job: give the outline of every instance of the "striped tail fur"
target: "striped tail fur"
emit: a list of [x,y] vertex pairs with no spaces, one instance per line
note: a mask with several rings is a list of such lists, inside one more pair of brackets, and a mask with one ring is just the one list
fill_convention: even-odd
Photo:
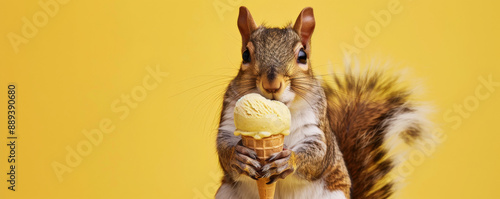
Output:
[[367,70],[362,73],[354,72],[347,68],[345,74],[333,76],[333,84],[326,86],[326,92],[328,100],[328,119],[337,140],[344,159],[352,182],[351,193],[351,199],[381,199],[390,198],[395,191],[395,180],[391,178],[391,173],[400,161],[397,156],[405,153],[396,151],[396,146],[404,145],[408,149],[418,146],[418,143],[430,137],[429,128],[429,122],[426,117],[427,108],[412,100],[412,90],[402,84],[399,77],[387,75],[384,71]]

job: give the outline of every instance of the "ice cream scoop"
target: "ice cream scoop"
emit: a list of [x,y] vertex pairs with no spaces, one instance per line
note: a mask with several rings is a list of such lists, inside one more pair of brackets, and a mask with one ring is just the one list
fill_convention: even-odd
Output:
[[256,139],[260,139],[278,134],[289,135],[290,131],[289,132],[291,116],[289,109],[285,104],[275,100],[269,100],[258,94],[252,93],[254,94],[248,94],[239,99],[236,103],[234,110],[234,119],[236,130],[234,133],[236,136],[241,135],[254,137]]

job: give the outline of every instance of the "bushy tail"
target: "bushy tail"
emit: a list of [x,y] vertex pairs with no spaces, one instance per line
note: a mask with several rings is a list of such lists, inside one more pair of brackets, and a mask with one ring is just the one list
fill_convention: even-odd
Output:
[[397,152],[394,147],[404,145],[412,147],[429,135],[428,121],[425,116],[426,109],[411,100],[412,91],[405,86],[394,76],[386,76],[384,71],[367,71],[361,74],[346,69],[346,73],[341,76],[333,75],[334,84],[327,89],[329,122],[336,136],[352,181],[351,198],[356,199],[381,199],[388,198],[395,192],[394,181],[389,175],[398,162],[397,156],[404,151]]

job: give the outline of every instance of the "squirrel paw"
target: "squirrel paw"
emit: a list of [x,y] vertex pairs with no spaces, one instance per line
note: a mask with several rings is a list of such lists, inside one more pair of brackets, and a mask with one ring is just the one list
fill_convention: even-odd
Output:
[[236,144],[235,150],[231,163],[231,167],[235,170],[240,174],[243,174],[248,176],[256,180],[260,177],[259,173],[256,171],[260,170],[261,166],[259,162],[258,160],[257,162],[257,154],[252,150],[248,148],[243,146],[242,146],[240,142],[237,146]]
[[270,184],[276,182],[279,178],[283,179],[294,172],[295,168],[295,156],[294,152],[288,149],[285,149],[281,152],[279,152],[272,155],[266,160],[268,163],[262,167],[262,169],[260,173],[263,179],[264,178],[270,178],[270,181],[266,184]]

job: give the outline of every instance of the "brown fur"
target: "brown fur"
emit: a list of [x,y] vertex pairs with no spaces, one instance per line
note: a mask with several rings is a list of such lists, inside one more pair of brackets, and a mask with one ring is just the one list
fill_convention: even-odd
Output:
[[[248,49],[251,55],[252,61],[247,64],[242,64],[237,76],[230,83],[224,96],[223,109],[220,124],[231,118],[223,113],[235,102],[244,95],[257,92],[259,85],[263,78],[272,79],[279,75],[284,77],[291,90],[300,98],[306,101],[315,113],[318,119],[318,127],[325,135],[316,135],[303,142],[304,147],[297,149],[290,160],[294,168],[294,174],[310,181],[324,180],[326,189],[333,191],[340,190],[344,192],[347,198],[364,199],[373,198],[380,199],[390,197],[394,191],[392,182],[382,181],[394,166],[391,158],[387,157],[387,151],[383,146],[391,121],[400,114],[417,111],[417,109],[410,101],[410,92],[405,88],[399,86],[395,77],[386,77],[380,72],[367,73],[363,76],[353,73],[348,70],[343,78],[334,75],[334,85],[327,85],[314,77],[309,59],[307,71],[298,67],[296,63],[297,55],[294,49],[299,45],[307,46],[306,52],[310,57],[310,33],[305,43],[299,32],[289,26],[281,28],[256,27],[249,12],[245,8],[240,10],[239,26],[244,42],[242,52]],[[230,164],[233,159],[234,149],[239,139],[234,137],[233,132],[220,130],[217,136],[217,148],[220,164],[224,172],[223,183],[228,183],[235,187],[239,185],[235,178],[240,174],[231,169]],[[418,123],[413,124],[398,135],[407,143],[411,144],[421,136],[424,128]],[[307,28],[315,27],[309,23]],[[246,28],[254,28],[250,31]]]
[[[398,87],[396,83],[398,78],[392,77],[385,77],[380,73],[369,73],[370,75],[363,77],[348,71],[343,79],[335,75],[335,84],[334,88],[325,87],[328,100],[328,114],[331,126],[339,141],[339,147],[343,154],[352,182],[352,198],[387,198],[393,194],[393,184],[390,182],[383,184],[378,184],[391,170],[394,166],[391,159],[386,157],[387,151],[382,147],[386,133],[387,121],[402,113],[414,111],[414,109],[409,101],[410,93],[407,89]],[[421,134],[422,128],[417,127],[401,133],[401,135],[407,143],[411,144],[414,140],[418,139]],[[376,183],[379,188],[375,189]]]

